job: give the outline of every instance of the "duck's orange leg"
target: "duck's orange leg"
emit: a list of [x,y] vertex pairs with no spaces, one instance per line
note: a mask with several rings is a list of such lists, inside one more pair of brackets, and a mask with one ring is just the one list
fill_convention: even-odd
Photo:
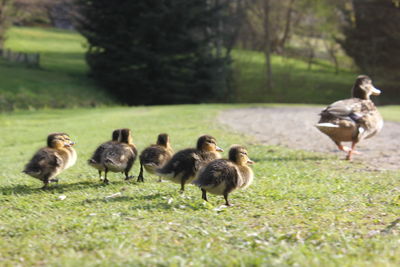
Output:
[[352,155],[355,154],[359,154],[361,153],[355,150],[355,145],[356,147],[357,142],[352,142],[351,150],[349,151],[348,152],[347,157],[346,155],[346,160],[350,160],[352,159]]
[[335,143],[337,146],[339,150],[346,152],[350,152],[351,150],[352,149],[346,146],[344,146],[340,143],[342,142],[339,142],[335,141]]

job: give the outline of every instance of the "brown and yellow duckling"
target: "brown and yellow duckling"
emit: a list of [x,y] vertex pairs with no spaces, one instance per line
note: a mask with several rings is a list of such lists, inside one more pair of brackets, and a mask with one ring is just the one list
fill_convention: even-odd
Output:
[[108,183],[107,174],[109,171],[114,172],[123,172],[125,175],[125,181],[130,179],[129,173],[138,155],[136,147],[133,143],[131,130],[126,128],[120,130],[119,142],[114,144],[110,147],[105,150],[102,162],[104,166],[105,177],[104,178],[104,183]]
[[202,189],[202,198],[207,202],[207,192],[217,195],[223,195],[225,199],[225,205],[229,206],[231,205],[228,200],[228,194],[237,189],[243,189],[249,186],[253,180],[253,170],[247,165],[254,163],[249,157],[246,149],[243,146],[235,145],[230,148],[229,155],[229,159],[218,159],[210,162],[199,171],[197,180],[193,182]]
[[53,133],[48,135],[47,140],[47,147],[42,148],[37,151],[26,166],[23,172],[44,182],[43,188],[46,188],[50,182],[59,182],[55,177],[59,174],[64,170],[74,165],[77,159],[77,155],[75,151],[72,147],[75,143],[71,140],[68,134],[62,133]]
[[118,143],[121,129],[117,129],[112,132],[112,140],[104,143],[99,146],[94,152],[92,156],[88,161],[88,164],[94,168],[98,170],[99,176],[100,180],[101,178],[102,171],[105,171],[105,167],[103,163],[103,159],[104,153],[106,150],[110,148],[114,145]]
[[[358,76],[352,89],[352,98],[338,101],[330,105],[320,113],[320,119],[316,127],[333,140],[340,150],[347,152],[346,160],[350,160],[353,154],[359,153],[355,149],[356,144],[362,140],[371,137],[380,132],[383,126],[383,120],[375,105],[370,99],[370,95],[378,95],[382,92],[373,86],[371,79],[365,75]],[[352,142],[351,148],[342,145],[341,142]]]
[[216,138],[209,135],[204,135],[199,137],[197,143],[197,148],[189,148],[179,151],[161,168],[156,170],[156,174],[165,178],[173,182],[181,184],[181,189],[179,190],[183,193],[185,184],[192,182],[195,178],[196,174],[200,168],[209,162],[215,159],[220,158],[220,154],[217,152],[221,152],[224,150],[217,146]]
[[[143,167],[148,172],[155,175],[156,170],[164,166],[166,162],[170,160],[173,154],[173,150],[170,145],[170,140],[168,134],[164,133],[163,134],[159,134],[157,139],[157,143],[152,145],[148,147],[142,151],[139,157],[140,161],[140,171],[137,182],[144,182],[143,171]],[[159,181],[161,182],[161,176]]]

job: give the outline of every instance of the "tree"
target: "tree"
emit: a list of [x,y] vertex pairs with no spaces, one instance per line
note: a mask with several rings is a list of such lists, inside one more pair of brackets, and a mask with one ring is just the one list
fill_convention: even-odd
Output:
[[6,37],[5,34],[11,22],[10,19],[10,10],[12,6],[12,0],[0,0],[0,52],[1,52]]
[[342,29],[345,36],[340,42],[343,48],[349,56],[353,58],[358,67],[363,71],[372,75],[376,74],[390,76],[398,75],[398,71],[400,67],[400,52],[398,48],[400,45],[400,10],[399,1],[389,0],[353,0],[353,12],[346,12],[347,25]]
[[89,47],[86,57],[92,77],[127,104],[157,104],[180,103],[196,103],[215,99],[221,91],[225,77],[225,65],[227,61],[215,52],[215,46],[218,36],[218,21],[223,7],[211,4],[206,0],[138,0],[134,1],[78,0],[78,4],[80,16],[78,29],[87,39]]

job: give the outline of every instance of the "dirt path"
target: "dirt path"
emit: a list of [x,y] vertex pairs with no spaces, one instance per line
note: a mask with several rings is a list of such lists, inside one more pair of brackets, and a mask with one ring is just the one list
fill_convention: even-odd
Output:
[[[328,153],[335,153],[344,159],[345,154],[337,149],[333,142],[328,137],[317,130],[314,126],[317,122],[319,118],[318,114],[322,108],[306,107],[286,107],[266,108],[260,107],[256,108],[233,109],[222,112],[219,117],[219,121],[223,124],[227,125],[238,132],[253,136],[263,144],[284,146],[294,149],[298,149]],[[400,169],[400,123],[390,122],[385,122],[383,129],[379,135],[375,136],[370,139],[364,140],[355,148],[363,154],[354,156],[355,160],[360,160],[364,162],[375,169],[384,170],[388,169],[393,170]]]

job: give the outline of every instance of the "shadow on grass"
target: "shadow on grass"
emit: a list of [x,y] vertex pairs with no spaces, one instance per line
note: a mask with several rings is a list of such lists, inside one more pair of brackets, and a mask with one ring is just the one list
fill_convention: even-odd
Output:
[[[45,192],[54,193],[61,193],[74,191],[78,190],[82,190],[88,188],[97,188],[109,186],[100,181],[96,180],[97,181],[84,181],[75,183],[67,184],[51,184],[47,189],[43,189],[40,187],[33,187],[25,185],[18,185],[14,186],[0,187],[0,195],[23,195],[40,194]],[[111,182],[112,185],[124,185],[128,184],[124,181],[120,181],[116,182]]]
[[328,160],[328,158],[321,156],[303,156],[299,157],[289,156],[275,157],[271,157],[265,156],[267,157],[252,157],[252,161],[253,160],[256,162],[277,162],[296,161],[321,161]]
[[[96,203],[101,203],[108,204],[106,203],[127,202],[132,202],[133,206],[130,207],[130,209],[135,210],[139,209],[144,210],[170,210],[175,208],[179,208],[179,204],[175,203],[176,204],[170,204],[167,202],[162,200],[163,195],[159,193],[149,195],[125,196],[121,195],[113,197],[104,197],[88,199],[82,201],[81,204],[86,205]],[[156,200],[153,202],[150,200]],[[157,202],[155,201],[160,200]]]

